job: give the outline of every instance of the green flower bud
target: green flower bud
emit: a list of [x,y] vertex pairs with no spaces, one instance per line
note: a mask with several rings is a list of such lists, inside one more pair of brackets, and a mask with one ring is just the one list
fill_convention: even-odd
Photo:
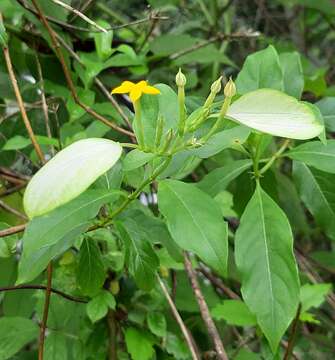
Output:
[[236,93],[236,88],[235,84],[232,79],[231,76],[230,78],[226,85],[225,86],[224,91],[224,95],[227,97],[232,98]]
[[213,83],[211,86],[211,92],[215,94],[219,93],[221,89],[222,76],[214,82]]
[[180,87],[184,87],[186,84],[186,80],[187,82],[185,75],[182,73],[180,67],[179,70],[176,76],[175,81],[177,86]]

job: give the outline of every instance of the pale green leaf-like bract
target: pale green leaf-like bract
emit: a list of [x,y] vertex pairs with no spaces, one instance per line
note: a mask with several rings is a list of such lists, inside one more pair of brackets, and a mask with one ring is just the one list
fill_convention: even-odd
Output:
[[317,119],[311,107],[286,94],[274,89],[259,89],[242,96],[231,105],[227,113],[227,117],[251,128],[264,133],[287,138],[304,140],[316,137],[323,131],[324,127]]
[[31,218],[42,215],[66,203],[79,195],[83,192],[100,176],[113,166],[121,156],[122,148],[120,144],[108,139],[94,138],[79,140],[61,151],[35,174],[27,186],[24,196],[24,208],[27,215]]

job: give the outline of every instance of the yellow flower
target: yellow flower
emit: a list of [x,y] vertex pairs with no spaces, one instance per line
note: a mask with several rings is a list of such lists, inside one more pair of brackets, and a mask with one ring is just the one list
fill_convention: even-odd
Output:
[[144,94],[148,94],[155,95],[160,94],[159,90],[152,86],[148,85],[147,81],[142,80],[136,84],[130,81],[124,81],[121,85],[117,87],[112,90],[112,94],[122,94],[129,93],[130,98],[133,103],[134,103],[138,100],[139,100],[143,93]]

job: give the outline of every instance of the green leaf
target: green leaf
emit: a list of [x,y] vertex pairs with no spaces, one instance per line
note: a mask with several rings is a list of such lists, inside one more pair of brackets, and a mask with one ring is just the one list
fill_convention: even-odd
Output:
[[228,324],[240,326],[253,326],[257,324],[256,318],[254,314],[252,314],[248,308],[245,303],[239,300],[224,300],[223,302],[215,306],[211,311],[213,318],[217,320],[225,320]]
[[[94,36],[94,40],[97,53],[100,59],[104,61],[105,60],[113,53],[112,47],[113,33],[113,32],[114,31],[110,30],[106,33],[102,32],[95,33]],[[103,20],[99,20],[98,23],[101,26],[107,29],[110,26],[109,23]]]
[[78,284],[82,291],[84,295],[88,295],[92,296],[96,294],[101,288],[104,282],[106,275],[103,261],[100,250],[97,244],[93,239],[85,238],[81,246],[79,254],[79,259],[76,276]]
[[301,140],[312,138],[318,136],[324,130],[324,126],[319,122],[318,118],[314,112],[312,107],[300,101],[277,90],[267,89],[260,89],[242,96],[232,104],[228,110],[227,117],[251,128],[272,135]]
[[300,100],[303,91],[304,85],[304,78],[300,55],[298,52],[286,52],[279,55],[280,62],[283,74],[284,84],[284,89],[283,87],[284,92]]
[[31,145],[31,140],[20,135],[15,135],[15,136],[9,139],[4,145],[2,149],[3,150],[19,150]]
[[140,229],[136,221],[131,218],[128,218],[121,221],[114,222],[126,246],[126,259],[130,274],[134,277],[136,284],[142,289],[147,291],[152,289],[155,283],[155,274],[159,265],[159,260],[151,245],[147,240],[146,234]]
[[219,192],[224,191],[231,181],[238,177],[239,175],[249,168],[252,164],[251,160],[237,160],[230,164],[213,170],[202,179],[197,185],[200,189],[212,196],[216,196]]
[[151,332],[155,335],[159,337],[165,337],[166,335],[167,326],[165,317],[162,313],[150,311],[147,315],[147,320],[148,326]]
[[273,351],[277,349],[279,342],[295,315],[299,300],[299,281],[297,268],[293,253],[293,239],[290,226],[285,214],[278,206],[262,189],[258,182],[256,189],[243,214],[235,238],[235,258],[238,269],[242,277],[242,292],[243,298],[251,312],[255,314],[259,325],[267,338]]
[[235,126],[233,128],[219,132],[213,135],[204,145],[197,149],[189,151],[193,154],[201,158],[208,158],[218,153],[227,148],[234,148],[234,146],[239,145],[244,143],[248,137],[250,133],[250,129],[244,126]]
[[153,356],[155,352],[153,347],[154,343],[152,337],[144,331],[140,331],[134,328],[128,328],[125,332],[125,338],[127,349],[131,356],[132,360],[150,360]]
[[279,90],[283,90],[284,85],[283,82],[283,75],[278,54],[275,48],[271,45],[265,49],[254,53],[248,56],[236,80],[237,92],[240,94],[245,94],[251,91],[263,88],[270,88]]
[[156,154],[152,153],[144,152],[140,150],[136,149],[135,149],[127,153],[127,154],[123,162],[123,170],[126,171],[130,171],[138,168],[147,163],[155,157],[156,157]]
[[318,283],[320,284],[306,284],[301,287],[300,292],[300,301],[302,305],[302,309],[301,310],[302,313],[307,311],[311,308],[314,307],[316,308],[320,306],[325,300],[326,295],[331,291],[332,285],[330,284],[322,284]]
[[242,348],[238,353],[234,360],[261,360],[261,359],[260,355],[259,355],[244,348]]
[[68,353],[67,338],[63,333],[54,331],[50,331],[52,332],[46,337],[45,342],[44,358],[47,360],[67,360],[68,358]]
[[100,190],[89,190],[74,200],[58,208],[46,215],[34,218],[28,225],[23,236],[23,253],[19,265],[18,284],[31,281],[45,269],[50,260],[64,251],[72,245],[78,236],[84,232],[89,226],[90,222],[97,214],[102,205],[110,202],[114,200],[119,196],[119,192],[107,192]]
[[91,321],[95,322],[101,319],[106,316],[109,308],[114,309],[115,309],[116,303],[114,296],[109,292],[105,290],[101,290],[95,297],[90,300],[86,307],[87,314]]
[[335,140],[328,140],[326,145],[318,141],[308,142],[300,145],[290,150],[287,154],[291,159],[300,161],[308,165],[323,171],[335,174]]
[[186,344],[184,340],[178,337],[174,334],[172,333],[168,333],[166,339],[166,351],[173,356],[173,359],[181,360],[185,360],[190,359],[191,354],[190,353],[189,349]]
[[212,198],[193,185],[174,180],[166,180],[159,183],[158,196],[158,203],[160,211],[166,219],[168,227],[172,237],[182,249],[194,252],[197,255],[208,265],[222,275],[226,275],[227,267],[228,245],[228,235],[227,224],[223,220],[219,206]]
[[330,131],[335,132],[335,97],[325,97],[319,101],[315,104],[320,110],[324,120],[326,128]]
[[113,166],[121,156],[122,148],[118,143],[105,139],[91,138],[77,141],[61,151],[37,172],[30,181],[26,189],[24,196],[24,207],[27,214],[30,218],[42,215],[75,198],[83,192],[100,176]]
[[[151,148],[154,146],[155,142],[156,128],[158,120],[158,116],[161,115],[164,119],[163,134],[166,134],[169,129],[177,129],[178,123],[178,112],[175,110],[178,109],[178,101],[176,93],[168,86],[164,84],[158,84],[154,86],[160,90],[160,94],[155,96],[149,95],[143,95],[140,100],[141,104],[141,117],[144,130],[145,144]],[[137,132],[136,125],[134,123],[134,131]]]
[[8,36],[1,17],[0,20],[0,46],[3,47],[7,47],[8,41]]
[[5,360],[10,359],[14,355],[24,346],[33,340],[37,339],[39,326],[31,320],[19,317],[0,317],[0,360]]
[[293,176],[301,199],[315,219],[317,224],[322,228],[331,239],[335,240],[335,203],[334,199],[335,189],[335,175],[322,172],[318,170],[309,168],[301,162],[295,161],[293,164]]
[[[67,102],[67,109],[70,115],[70,121],[74,121],[78,119],[83,116],[87,112],[81,106],[76,103],[72,96],[69,96]],[[82,103],[91,108],[94,103],[95,99],[95,92],[94,92],[90,90],[81,88],[77,88],[76,90],[79,98]]]

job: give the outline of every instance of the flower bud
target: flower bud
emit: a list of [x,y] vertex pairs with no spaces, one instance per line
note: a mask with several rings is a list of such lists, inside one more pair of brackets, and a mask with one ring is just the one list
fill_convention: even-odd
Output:
[[235,84],[232,79],[231,76],[230,78],[226,85],[225,86],[224,91],[224,95],[227,97],[232,98],[236,93],[236,88]]
[[182,73],[180,67],[179,70],[176,76],[175,81],[177,86],[180,87],[184,87],[186,84],[186,78],[184,74]]
[[216,94],[220,92],[221,88],[222,76],[214,82],[213,83],[211,86],[211,92]]

